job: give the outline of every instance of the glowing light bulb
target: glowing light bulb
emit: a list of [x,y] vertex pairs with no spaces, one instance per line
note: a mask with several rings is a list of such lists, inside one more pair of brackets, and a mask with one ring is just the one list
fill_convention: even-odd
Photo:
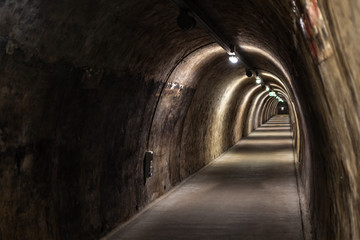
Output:
[[256,78],[256,82],[257,84],[261,84],[262,81],[260,77],[258,75]]
[[236,63],[238,62],[238,58],[236,56],[232,55],[230,56],[229,57],[229,61],[235,64]]
[[266,86],[266,91],[269,92],[270,91],[270,87],[268,86]]
[[276,97],[276,93],[274,91],[270,91],[272,92],[269,92],[269,96]]

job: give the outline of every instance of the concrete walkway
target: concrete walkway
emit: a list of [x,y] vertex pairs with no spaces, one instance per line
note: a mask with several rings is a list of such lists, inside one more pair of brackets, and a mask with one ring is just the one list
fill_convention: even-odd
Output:
[[208,240],[219,239],[230,240],[234,239],[249,240],[269,239],[280,240],[302,240],[303,236],[293,156],[292,141],[288,116],[282,115],[275,117],[252,133],[249,137],[242,140],[210,165],[188,180],[182,185],[125,226],[103,239],[146,240],[204,239]]

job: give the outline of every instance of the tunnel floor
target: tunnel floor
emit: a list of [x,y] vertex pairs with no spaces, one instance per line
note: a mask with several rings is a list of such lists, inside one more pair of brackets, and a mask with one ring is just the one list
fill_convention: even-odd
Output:
[[211,164],[200,171],[158,202],[128,223],[104,239],[154,240],[169,239],[239,239],[243,240],[267,239],[284,239],[288,240],[297,239],[303,239],[301,219],[293,156],[292,139],[288,115],[279,115],[274,117],[219,157]]

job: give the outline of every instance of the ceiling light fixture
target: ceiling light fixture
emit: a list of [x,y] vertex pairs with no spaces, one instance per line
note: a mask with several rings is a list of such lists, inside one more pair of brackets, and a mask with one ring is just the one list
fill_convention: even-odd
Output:
[[230,55],[229,57],[229,61],[235,64],[236,63],[238,62],[238,58],[236,56]]
[[283,98],[280,98],[278,95],[276,98],[278,101],[279,102],[285,102],[281,99]]
[[257,84],[261,84],[262,82],[262,80],[258,74],[257,70],[256,72],[256,82]]
[[276,93],[274,91],[270,91],[269,94],[269,96],[276,97]]
[[260,77],[258,75],[256,78],[256,82],[257,84],[261,84],[262,81]]
[[238,58],[236,55],[235,50],[235,46],[231,44],[230,46],[229,61],[235,64],[236,63],[237,63],[239,59]]

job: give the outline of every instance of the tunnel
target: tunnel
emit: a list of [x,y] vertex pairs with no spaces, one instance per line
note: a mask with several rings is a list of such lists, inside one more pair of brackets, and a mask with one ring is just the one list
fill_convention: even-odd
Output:
[[285,102],[279,102],[277,105],[277,114],[289,114],[288,104]]
[[[284,140],[292,160],[286,165],[291,174],[295,199],[282,199],[297,206],[301,239],[338,240],[360,239],[360,74],[359,20],[360,0],[306,0],[251,1],[239,0],[161,0],[147,1],[81,0],[77,1],[3,0],[0,6],[0,239],[106,239],[134,219],[141,219],[164,198],[170,198],[197,179],[210,175],[214,185],[223,182],[234,199],[238,199],[229,177],[236,167],[240,171],[234,177],[253,186],[247,196],[260,185],[252,182],[251,172],[264,176],[264,167],[242,167],[240,160],[224,175],[216,175],[216,168],[225,168],[218,159],[235,152],[247,158],[255,151],[269,157],[263,151],[276,153],[277,141]],[[238,207],[227,208],[196,205],[198,209],[219,214],[214,217],[250,209],[239,203]],[[271,167],[272,179],[280,178],[281,168]],[[245,222],[238,230],[250,235],[249,223]],[[277,238],[265,231],[266,239],[294,239],[290,237]],[[203,199],[220,197],[209,190]],[[202,232],[197,232],[199,239],[214,239]],[[190,235],[163,239],[194,239]],[[279,136],[268,137],[275,126]],[[277,198],[276,191],[285,189],[273,187],[271,191]],[[215,239],[238,239],[220,235]],[[253,211],[256,216],[267,209]],[[262,185],[272,181],[264,177]],[[274,159],[283,157],[275,154]]]

